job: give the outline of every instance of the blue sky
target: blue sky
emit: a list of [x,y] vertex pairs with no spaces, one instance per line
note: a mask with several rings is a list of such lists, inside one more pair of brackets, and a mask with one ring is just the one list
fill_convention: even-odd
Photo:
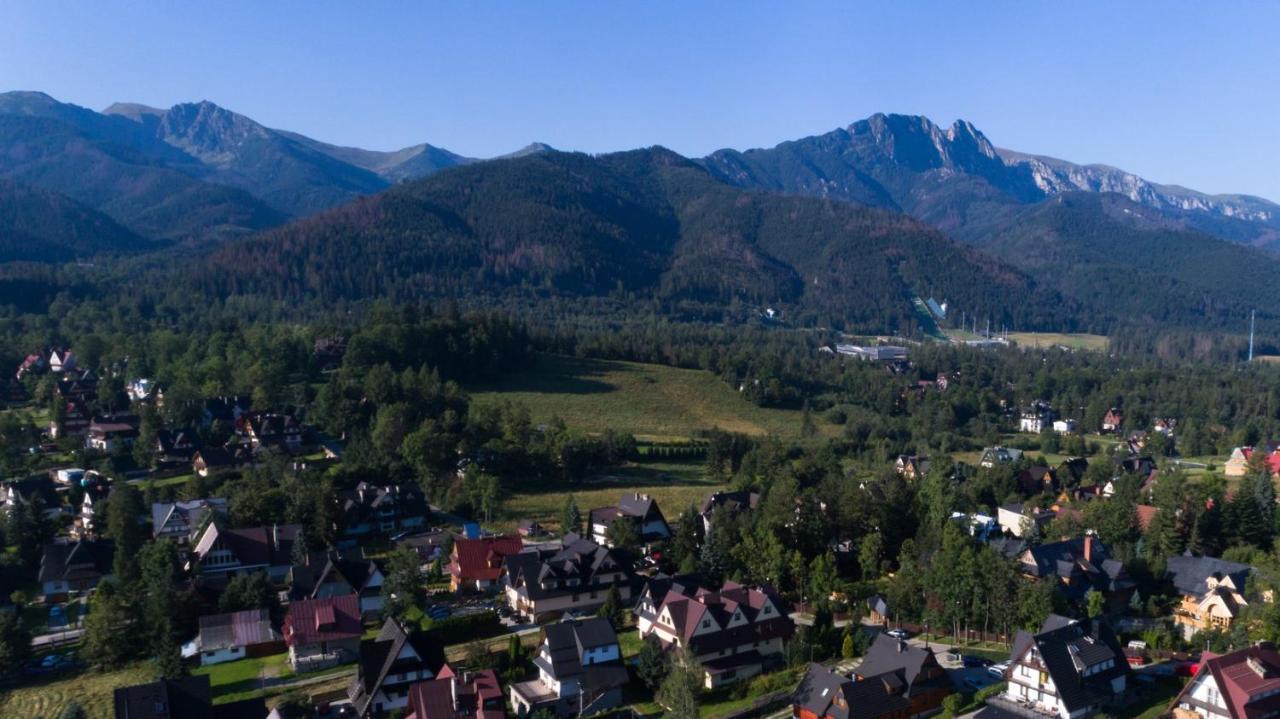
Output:
[[0,89],[36,89],[97,110],[118,99],[162,106],[206,98],[275,127],[295,130],[326,141],[385,150],[425,141],[468,155],[492,157],[536,140],[593,153],[656,144],[695,156],[723,147],[751,148],[826,131],[879,111],[924,114],[945,125],[960,117],[973,121],[997,146],[1122,167],[1151,179],[1213,192],[1248,192],[1280,201],[1280,3],[806,2],[586,2],[364,3],[342,2],[69,2],[58,0],[0,2]]

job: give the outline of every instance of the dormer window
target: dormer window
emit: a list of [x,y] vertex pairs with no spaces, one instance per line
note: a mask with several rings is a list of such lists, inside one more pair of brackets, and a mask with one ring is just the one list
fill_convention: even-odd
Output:
[[711,624],[710,620],[703,619],[702,624],[702,628],[710,628]]

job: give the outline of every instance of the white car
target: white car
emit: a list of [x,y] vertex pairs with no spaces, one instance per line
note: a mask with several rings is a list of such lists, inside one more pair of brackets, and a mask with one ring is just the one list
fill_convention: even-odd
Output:
[[1001,663],[990,665],[992,666],[987,667],[987,672],[993,676],[1003,679],[1010,666],[1009,660]]
[[887,631],[887,635],[897,639],[904,640],[909,638],[910,634],[906,630],[900,629],[895,629]]

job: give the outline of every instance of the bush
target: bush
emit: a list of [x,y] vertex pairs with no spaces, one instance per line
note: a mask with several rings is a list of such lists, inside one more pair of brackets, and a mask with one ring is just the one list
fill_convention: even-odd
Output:
[[960,714],[962,707],[966,704],[964,695],[959,693],[954,693],[945,697],[942,702],[942,708],[945,715],[949,717],[955,717]]
[[446,645],[459,643],[476,638],[496,635],[502,630],[499,618],[495,611],[490,610],[479,613],[437,620],[424,619],[422,623],[423,629],[434,635],[441,643]]

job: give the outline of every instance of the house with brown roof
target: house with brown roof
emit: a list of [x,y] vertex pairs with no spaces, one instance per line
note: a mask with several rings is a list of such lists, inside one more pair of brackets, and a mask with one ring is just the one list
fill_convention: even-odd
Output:
[[911,480],[922,478],[928,473],[929,461],[927,457],[912,455],[899,455],[895,462],[895,470],[898,474],[906,479]]
[[713,515],[719,510],[732,516],[755,509],[758,505],[761,494],[747,490],[737,491],[716,491],[704,498],[698,509],[700,515],[702,519],[704,533],[710,533]]
[[409,705],[411,685],[418,682],[453,676],[453,671],[446,662],[443,646],[432,636],[417,630],[411,631],[389,617],[383,624],[375,638],[360,641],[356,676],[348,687],[347,695],[358,717],[372,718],[403,710]]
[[1020,569],[1025,576],[1038,580],[1052,582],[1059,592],[1073,602],[1083,602],[1089,590],[1099,591],[1105,599],[1108,611],[1117,611],[1126,607],[1136,586],[1119,560],[1112,558],[1106,545],[1090,533],[1082,537],[1025,548],[1018,558]]
[[254,459],[248,448],[241,445],[231,445],[227,447],[204,447],[195,451],[192,456],[192,462],[193,472],[202,477],[208,477],[217,473],[251,465]]
[[51,438],[55,439],[83,434],[89,426],[91,418],[83,403],[76,401],[67,401],[54,419],[49,422],[47,429]]
[[360,644],[363,630],[357,595],[352,594],[335,597],[301,600],[290,603],[283,625],[283,635],[289,651],[289,662],[296,672],[314,671],[354,660],[360,656]]
[[112,452],[119,448],[131,447],[134,441],[139,436],[138,419],[136,415],[111,415],[113,416],[97,417],[91,421],[86,430],[85,448],[104,452]]
[[491,668],[480,671],[441,676],[429,681],[419,682],[410,687],[408,711],[405,719],[505,719],[505,700],[496,674]]
[[267,715],[267,709],[263,698],[250,699],[214,705],[209,676],[201,675],[172,680],[162,679],[145,684],[116,688],[113,695],[114,719],[261,719]]
[[746,587],[728,581],[716,592],[691,581],[683,580],[647,587],[637,605],[638,629],[641,638],[655,636],[667,650],[691,652],[699,658],[705,672],[704,683],[710,689],[757,675],[782,662],[785,644],[794,633],[795,627],[782,600],[769,589],[762,587]]
[[72,543],[58,542],[46,545],[41,560],[38,577],[42,590],[48,601],[63,601],[71,592],[84,592],[94,589],[101,580],[110,576],[113,570],[114,542],[108,539],[91,540],[83,539]]
[[291,567],[287,581],[291,600],[324,598],[355,593],[358,597],[362,616],[368,617],[380,614],[385,604],[381,591],[385,576],[377,561],[362,557],[359,549],[347,555],[332,549],[327,551],[309,553],[301,564],[296,564]]
[[236,422],[237,433],[243,436],[253,450],[266,449],[274,449],[292,454],[302,451],[305,445],[306,431],[302,424],[292,415],[272,412],[249,412],[241,415]]
[[1101,423],[1101,433],[1116,433],[1120,431],[1123,424],[1124,417],[1123,412],[1118,408],[1111,406],[1105,414]]
[[519,553],[523,548],[523,540],[518,536],[502,536],[473,539],[460,538],[455,540],[447,569],[450,579],[451,591],[469,590],[484,591],[498,584],[504,570],[504,559],[509,555]]
[[1226,654],[1203,653],[1196,673],[1173,701],[1170,708],[1173,719],[1264,719],[1280,713],[1280,654],[1271,642],[1260,642],[1252,646]]
[[670,527],[656,501],[649,494],[635,493],[628,493],[623,495],[616,506],[592,509],[589,513],[589,522],[591,537],[597,544],[608,547],[607,532],[610,526],[617,521],[629,521],[635,526],[637,535],[645,542],[660,541],[671,537]]
[[280,652],[284,647],[283,637],[273,626],[267,609],[252,609],[235,612],[199,617],[199,631],[195,639],[183,648],[183,656],[197,656],[202,667],[252,657],[262,657]]
[[198,571],[204,578],[213,575],[230,576],[264,570],[274,582],[282,581],[291,569],[293,544],[301,530],[300,525],[275,525],[263,527],[228,529],[218,519],[207,524],[194,543],[188,565],[189,570]]

